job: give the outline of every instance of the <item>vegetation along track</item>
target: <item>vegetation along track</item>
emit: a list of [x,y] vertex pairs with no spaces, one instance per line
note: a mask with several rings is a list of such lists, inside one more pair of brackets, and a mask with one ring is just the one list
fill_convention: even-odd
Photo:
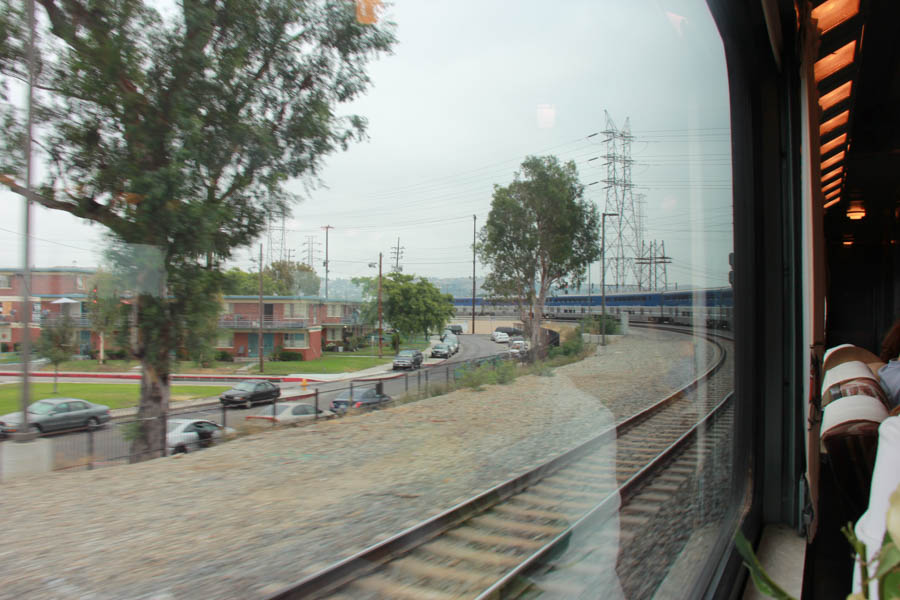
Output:
[[697,464],[717,463],[706,455],[728,445],[719,442],[728,433],[731,416],[732,367],[728,357],[729,342],[709,338],[718,357],[708,369],[679,391],[601,433],[591,440],[546,463],[327,568],[270,597],[274,600],[306,598],[387,598],[416,600],[470,598],[536,597],[546,592],[553,596],[576,597],[589,590],[620,588],[626,598],[647,597],[664,577],[685,536],[669,536],[662,558],[647,566],[645,545],[658,542],[655,536],[638,535],[654,527],[691,529],[689,524],[672,523],[670,512],[697,474]]

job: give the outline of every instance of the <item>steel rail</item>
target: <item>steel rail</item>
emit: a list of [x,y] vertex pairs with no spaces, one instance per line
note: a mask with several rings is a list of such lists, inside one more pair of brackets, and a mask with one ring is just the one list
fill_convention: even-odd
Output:
[[716,342],[712,334],[707,333],[705,337],[719,349],[720,355],[714,364],[693,380],[665,398],[617,424],[611,426],[593,438],[576,447],[525,473],[497,485],[385,540],[362,550],[299,581],[274,594],[267,596],[266,600],[293,600],[322,597],[353,581],[373,572],[384,564],[402,555],[522,491],[573,461],[590,452],[596,447],[619,438],[620,434],[642,423],[649,417],[698,387],[703,382],[709,379],[724,365],[727,354],[722,346]]

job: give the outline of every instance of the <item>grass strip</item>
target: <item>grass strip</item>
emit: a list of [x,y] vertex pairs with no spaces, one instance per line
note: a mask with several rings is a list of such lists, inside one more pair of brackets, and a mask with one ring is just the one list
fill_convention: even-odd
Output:
[[[137,406],[140,394],[140,384],[73,383],[65,382],[58,383],[58,393],[53,393],[53,383],[31,383],[31,402],[46,398],[63,397],[77,398],[108,406],[112,409]],[[217,396],[230,386],[215,386],[181,385],[176,384],[171,387],[171,402]],[[21,383],[0,385],[0,415],[21,410]]]

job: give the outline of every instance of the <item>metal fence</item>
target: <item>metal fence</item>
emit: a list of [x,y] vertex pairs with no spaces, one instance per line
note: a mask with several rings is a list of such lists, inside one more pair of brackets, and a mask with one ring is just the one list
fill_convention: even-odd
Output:
[[[161,428],[160,439],[144,452],[152,458],[171,455],[185,450],[191,452],[224,442],[230,437],[262,428],[279,426],[273,418],[272,422],[253,420],[251,426],[246,418],[249,414],[275,416],[283,403],[300,401],[314,406],[313,420],[318,419],[318,409],[329,410],[332,401],[340,397],[349,401],[351,413],[355,411],[353,406],[366,390],[377,387],[392,400],[370,408],[376,410],[400,403],[444,393],[452,389],[466,373],[484,365],[492,369],[512,357],[507,353],[461,362],[427,366],[414,370],[378,377],[354,379],[339,387],[313,387],[286,394],[274,403],[256,406],[252,409],[226,408],[218,403],[172,410],[162,417],[169,426],[177,419],[207,420],[235,431],[203,439],[199,436],[181,448],[177,438],[167,438],[166,427]],[[115,418],[97,429],[46,434],[44,438],[53,441],[54,470],[81,470],[137,462],[147,457],[135,452],[133,442],[143,422],[135,417]]]

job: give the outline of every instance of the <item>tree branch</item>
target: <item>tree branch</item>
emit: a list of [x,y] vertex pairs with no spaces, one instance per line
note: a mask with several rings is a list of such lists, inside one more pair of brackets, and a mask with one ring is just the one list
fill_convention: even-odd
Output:
[[122,231],[127,224],[126,220],[111,212],[108,208],[92,199],[82,199],[75,203],[63,202],[45,197],[20,185],[11,177],[7,175],[0,175],[0,184],[4,185],[11,191],[49,209],[63,211],[78,217],[90,220],[104,225],[116,232]]

